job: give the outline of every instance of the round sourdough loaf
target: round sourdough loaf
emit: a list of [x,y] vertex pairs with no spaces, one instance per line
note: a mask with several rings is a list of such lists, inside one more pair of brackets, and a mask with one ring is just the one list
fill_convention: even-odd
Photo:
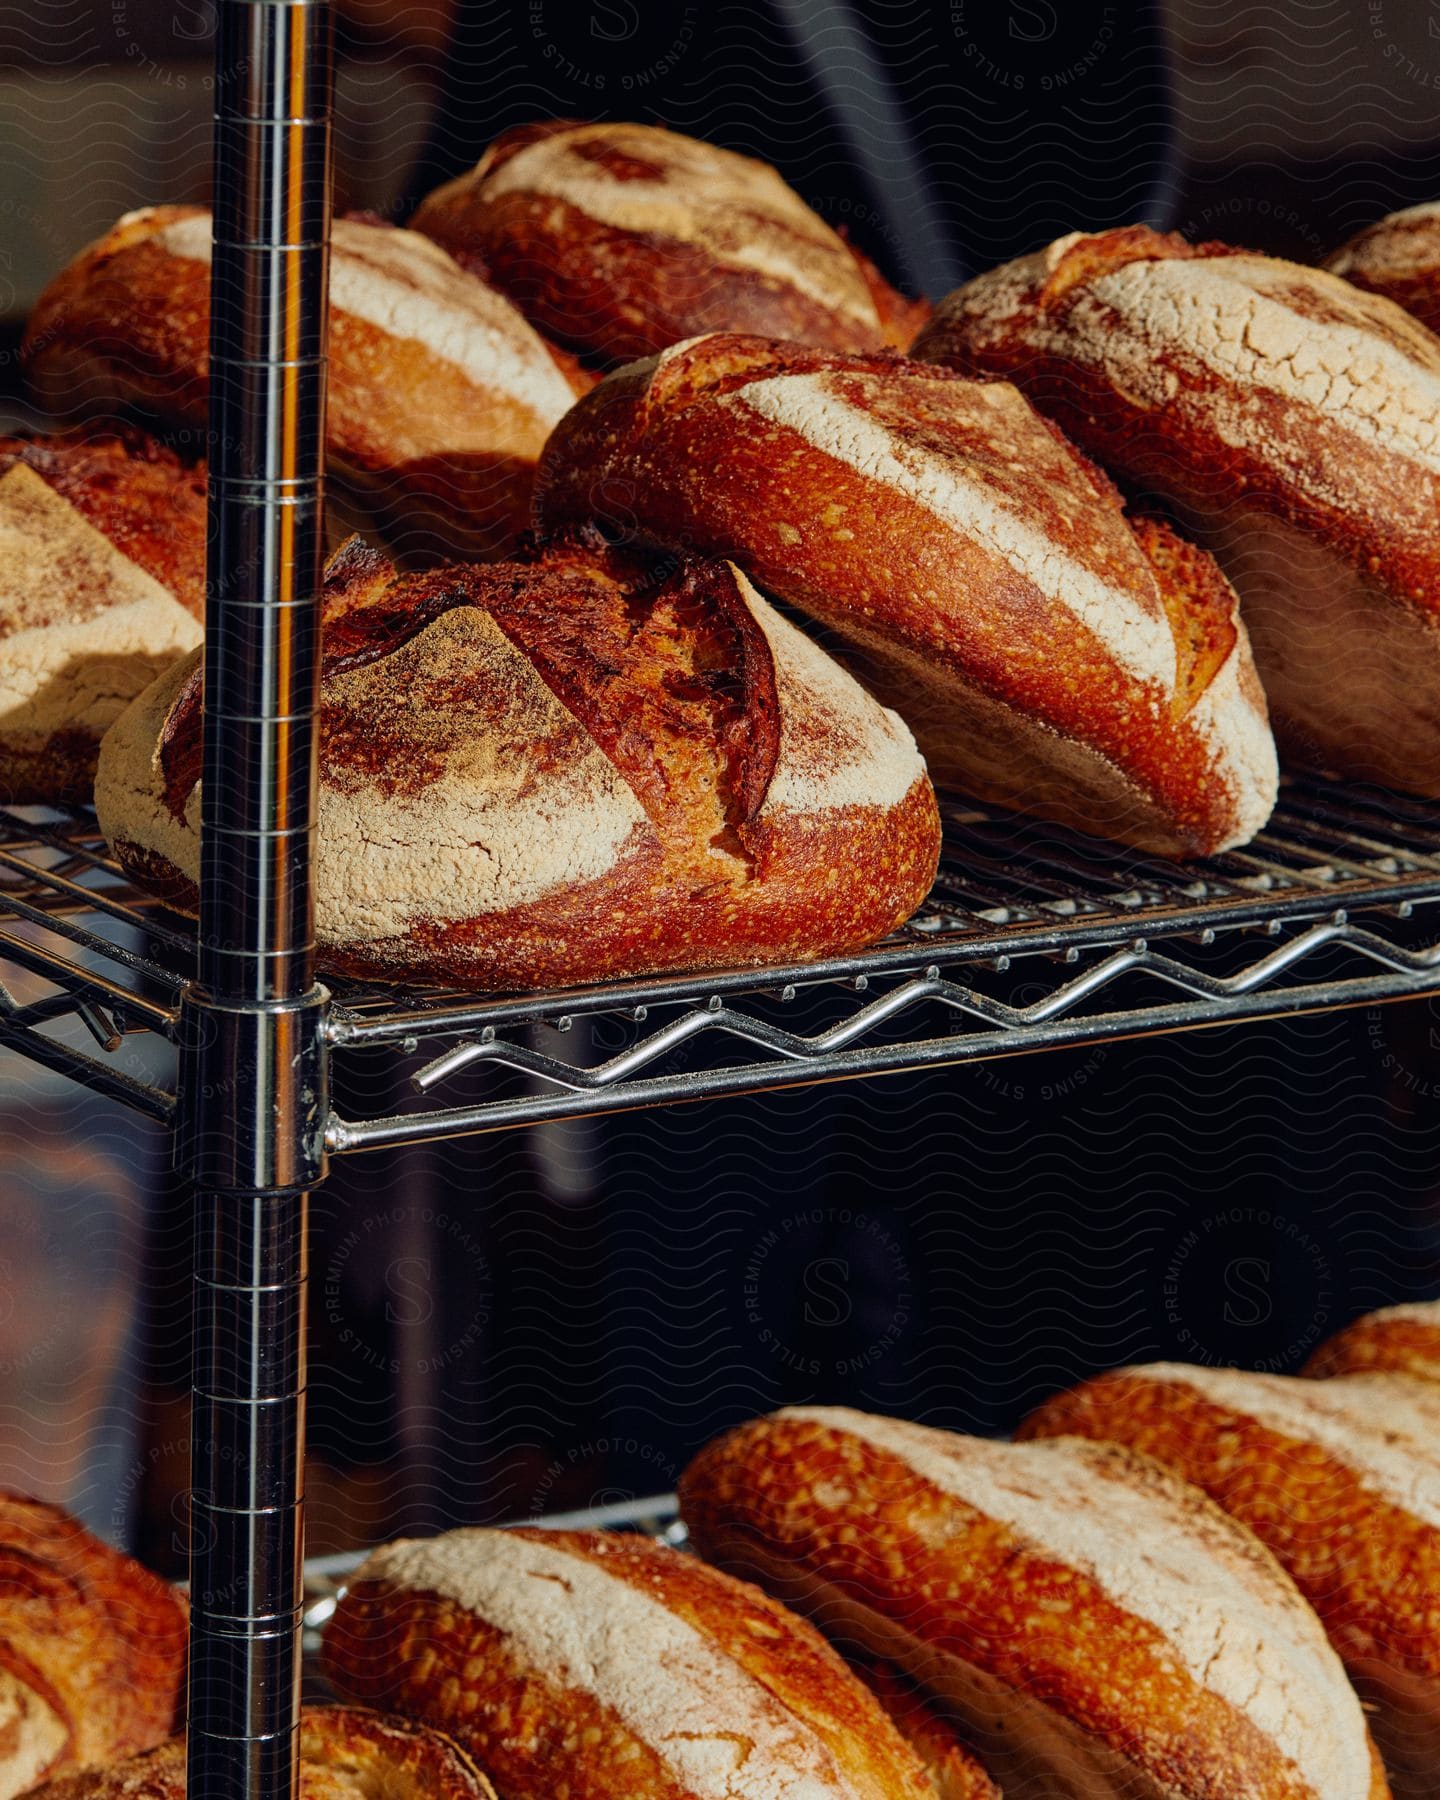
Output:
[[1328,259],[1326,269],[1356,286],[1394,301],[1432,331],[1440,330],[1440,202],[1430,202],[1390,214],[1354,236]]
[[1322,271],[1132,227],[1090,237],[1075,234],[980,278],[944,300],[912,353],[972,375],[1010,378],[1079,445],[1145,500],[1159,499],[1220,562],[1237,589],[1282,747],[1299,764],[1440,796],[1440,343],[1399,308]]
[[681,1477],[681,1512],[701,1553],[814,1618],[836,1642],[897,1664],[957,1720],[1009,1800],[1383,1800],[1388,1791],[1357,1699],[1318,1622],[1282,1569],[1254,1537],[1160,1464],[1125,1450],[1071,1439],[1028,1445],[997,1443],[839,1408],[794,1408],[744,1426],[708,1446]]
[[[317,937],[326,969],[389,979],[446,980],[490,987],[546,986],[659,970],[801,960],[862,947],[897,927],[925,898],[937,864],[940,826],[933,792],[909,732],[723,563],[684,560],[653,567],[596,542],[552,545],[530,563],[455,567],[400,577],[379,553],[355,543],[333,559],[326,582],[316,883]],[[194,908],[199,853],[200,659],[197,655],[152,686],[117,723],[103,744],[95,795],[101,826],[122,863],[180,907]]]
[[563,1793],[599,1800],[935,1800],[925,1769],[874,1700],[810,1626],[750,1587],[647,1539],[521,1528],[513,1531],[462,1530],[427,1541],[402,1541],[375,1552],[353,1576],[325,1635],[324,1668],[333,1685],[350,1697],[402,1710],[456,1736],[490,1771],[505,1800],[550,1800]]
[[0,803],[84,801],[90,798],[100,739],[117,716],[157,675],[201,640],[206,538],[205,474],[139,432],[78,431],[47,438],[0,437]]
[[1318,1612],[1368,1707],[1395,1793],[1407,1800],[1434,1796],[1440,1759],[1440,1386],[1404,1375],[1365,1374],[1324,1381],[1176,1364],[1154,1364],[1106,1374],[1044,1404],[1021,1429],[1025,1437],[1065,1433],[1122,1443],[1162,1460],[1261,1537]]
[[1301,1373],[1318,1378],[1365,1372],[1394,1372],[1440,1382],[1440,1300],[1391,1306],[1362,1316],[1318,1346]]
[[845,357],[756,338],[719,335],[695,340],[616,372],[566,416],[548,442],[536,487],[537,515],[547,529],[593,517],[631,538],[731,557],[756,584],[828,626],[853,653],[868,685],[907,718],[938,782],[1162,854],[1203,855],[1248,840],[1272,810],[1277,777],[1274,745],[1234,595],[1212,562],[1160,525],[1127,520],[1115,489],[1007,384],[980,384],[898,357]]
[[[299,1740],[299,1800],[495,1800],[495,1790],[465,1752],[449,1738],[418,1723],[348,1706],[308,1706],[301,1711]],[[185,1738],[176,1736],[150,1751],[70,1775],[45,1787],[45,1800],[184,1800],[187,1786]]]
[[[333,228],[328,359],[327,463],[408,553],[498,554],[525,524],[535,462],[549,429],[591,380],[546,344],[507,300],[458,266],[425,236],[359,220],[339,220]],[[205,427],[209,369],[210,214],[194,207],[159,207],[129,214],[50,283],[31,314],[22,352],[31,385],[52,412],[63,413],[136,407],[200,431]]]
[[878,273],[791,190],[771,166],[652,125],[557,120],[511,130],[498,139],[475,168],[424,200],[411,223],[508,294],[534,324],[585,357],[611,363],[653,352],[697,333],[716,330],[760,332],[844,350],[907,344],[928,315],[928,306],[903,300]]
[[0,1490],[0,1800],[10,1800],[57,1773],[118,1758],[160,1743],[174,1728],[184,1680],[187,1616],[184,1600],[168,1584],[101,1542],[58,1508]]

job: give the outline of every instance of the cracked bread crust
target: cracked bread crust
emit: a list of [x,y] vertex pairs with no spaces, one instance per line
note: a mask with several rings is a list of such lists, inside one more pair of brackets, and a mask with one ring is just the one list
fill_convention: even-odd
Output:
[[[301,1712],[299,1742],[299,1791],[301,1800],[496,1800],[493,1786],[458,1744],[422,1724],[349,1706],[307,1706]],[[186,1746],[184,1737],[174,1737],[152,1750],[57,1780],[45,1789],[45,1800],[186,1800]]]
[[536,518],[549,530],[595,516],[628,539],[731,557],[757,585],[820,621],[843,641],[868,685],[908,717],[937,781],[1162,854],[1203,855],[1247,840],[1268,818],[1277,789],[1274,745],[1235,597],[1212,561],[1158,525],[1128,521],[1115,489],[1007,384],[983,384],[897,357],[839,356],[756,338],[716,334],[616,372],[573,409],[551,435],[536,484]]
[[506,1800],[550,1800],[558,1791],[593,1800],[935,1800],[922,1766],[872,1698],[812,1629],[756,1590],[648,1540],[593,1532],[460,1530],[426,1542],[400,1542],[378,1551],[356,1572],[325,1635],[324,1664],[331,1681],[351,1696],[402,1709],[454,1734],[489,1768]]
[[1318,1346],[1301,1373],[1313,1378],[1372,1372],[1398,1373],[1440,1382],[1440,1301],[1400,1304],[1364,1315]]
[[188,1612],[181,1596],[165,1582],[98,1540],[57,1507],[0,1490],[0,1800],[5,1800],[64,1770],[120,1757],[158,1743],[174,1729],[183,1687]]
[[971,282],[943,301],[913,354],[971,375],[1012,380],[1080,446],[1141,497],[1156,497],[1220,562],[1237,589],[1282,745],[1295,762],[1427,794],[1440,791],[1440,343],[1397,306],[1319,270],[1132,227],[1088,237],[1076,234]]
[[1440,203],[1430,202],[1392,213],[1356,234],[1326,260],[1325,268],[1356,286],[1394,302],[1432,331],[1440,331]]
[[[549,429],[592,379],[546,344],[507,301],[457,265],[426,237],[363,221],[340,220],[333,232],[327,423],[327,463],[410,555],[496,555],[524,528],[534,465]],[[35,305],[22,348],[29,380],[49,409],[62,415],[137,407],[173,424],[204,430],[209,372],[210,215],[195,207],[157,207],[130,214],[58,276]]]
[[[656,566],[609,550],[597,539],[545,546],[529,563],[460,567],[407,577],[357,542],[333,559],[326,582],[316,892],[318,942],[325,968],[375,978],[526,988],[651,971],[807,959],[872,943],[907,918],[927,894],[939,853],[935,797],[907,730],[723,564],[684,558]],[[200,698],[198,657],[143,694],[106,739],[96,791],[101,825],[122,863],[174,904],[193,909],[198,868]]]
[[507,294],[540,329],[591,361],[611,366],[709,330],[755,332],[842,350],[900,347],[921,327],[923,308],[900,297],[874,268],[800,200],[771,166],[655,126],[558,120],[511,130],[498,139],[475,169],[434,192],[422,203],[411,223]]
[[1318,1624],[1287,1577],[1255,1539],[1155,1461],[1073,1439],[1029,1447],[998,1444],[834,1408],[796,1408],[742,1427],[707,1447],[681,1477],[682,1512],[702,1553],[816,1618],[836,1638],[897,1664],[961,1722],[1007,1797],[1120,1795],[1377,1800],[1388,1792],[1356,1699]]

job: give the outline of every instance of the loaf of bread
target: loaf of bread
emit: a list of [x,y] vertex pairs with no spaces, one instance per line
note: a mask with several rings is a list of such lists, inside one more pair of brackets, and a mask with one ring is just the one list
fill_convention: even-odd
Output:
[[[551,349],[504,298],[459,267],[428,238],[376,224],[341,219],[333,226],[327,455],[330,467],[409,553],[495,554],[524,526],[536,458],[549,429],[590,381],[571,361]],[[160,207],[130,214],[59,275],[35,304],[22,349],[29,380],[42,401],[55,413],[139,408],[169,423],[204,429],[208,386],[211,215],[194,207]]]
[[[316,881],[317,936],[326,969],[386,979],[453,981],[486,987],[546,986],[657,970],[796,960],[861,948],[898,926],[926,897],[939,855],[936,799],[908,731],[725,564],[685,559],[654,567],[596,542],[556,544],[531,563],[457,567],[400,577],[381,555],[356,543],[333,560],[327,581]],[[155,683],[119,720],[103,744],[95,795],[101,826],[122,864],[181,908],[194,908],[199,853],[200,665],[195,657]]]
[[937,782],[1163,854],[1202,855],[1248,840],[1271,813],[1277,778],[1274,746],[1234,596],[1213,563],[1161,525],[1127,520],[1115,489],[1008,385],[975,383],[922,364],[883,357],[844,357],[762,339],[719,335],[688,343],[614,373],[565,417],[547,445],[536,487],[537,515],[548,529],[593,516],[629,538],[731,557],[758,586],[820,621],[851,648],[867,685],[908,719]]
[[1440,1382],[1440,1301],[1396,1305],[1365,1314],[1318,1346],[1303,1370],[1304,1375],[1316,1378],[1370,1372],[1394,1372]]
[[1440,202],[1431,202],[1393,213],[1355,235],[1330,257],[1325,267],[1354,285],[1395,302],[1432,331],[1440,330]]
[[681,1510],[701,1553],[810,1615],[833,1637],[896,1663],[959,1720],[1008,1800],[1241,1800],[1377,1800],[1388,1791],[1357,1700],[1319,1624],[1281,1568],[1251,1535],[1159,1464],[1117,1448],[1067,1440],[1016,1447],[842,1409],[797,1407],[742,1427],[708,1446],[681,1477]]
[[1295,762],[1432,796],[1440,788],[1440,343],[1397,307],[1323,272],[1133,227],[1090,237],[1074,235],[970,283],[943,302],[913,353],[969,374],[1013,379],[1070,437],[1147,503],[1157,499],[1177,515],[1184,530],[1216,555],[1238,592],[1282,749]]
[[[302,1710],[299,1736],[301,1800],[495,1800],[495,1790],[466,1753],[448,1737],[417,1723],[355,1707],[311,1705]],[[186,1800],[186,1740],[176,1736],[155,1749],[57,1779],[44,1788],[44,1800]]]
[[651,125],[556,120],[512,130],[498,139],[475,169],[436,191],[420,207],[411,223],[503,291],[540,329],[589,360],[612,365],[711,330],[756,332],[843,350],[905,345],[921,327],[929,308],[903,299],[766,164]]
[[903,1737],[922,1761],[940,1800],[1000,1800],[1000,1790],[956,1731],[954,1724],[918,1688],[889,1663],[869,1655],[856,1645],[840,1644],[848,1667],[864,1682]]
[[601,1800],[935,1800],[925,1771],[878,1705],[811,1628],[757,1591],[647,1539],[526,1528],[512,1531],[463,1530],[427,1541],[400,1541],[374,1553],[353,1577],[326,1632],[322,1664],[333,1685],[350,1698],[399,1710],[453,1734],[488,1769],[505,1800],[550,1800],[563,1793]]
[[1416,1800],[1436,1794],[1440,1755],[1440,1387],[1405,1376],[1375,1373],[1325,1381],[1158,1363],[1104,1375],[1046,1403],[1027,1421],[1021,1435],[1075,1434],[1118,1442],[1163,1460],[1263,1539],[1315,1607],[1368,1706],[1396,1795]]
[[49,438],[0,437],[0,803],[84,801],[91,795],[100,738],[131,699],[200,640],[204,601],[206,522],[204,474],[142,434],[76,431]]
[[184,1676],[187,1618],[184,1601],[170,1586],[97,1539],[58,1508],[0,1490],[0,1800],[9,1800],[59,1772],[124,1756],[160,1743],[175,1727]]

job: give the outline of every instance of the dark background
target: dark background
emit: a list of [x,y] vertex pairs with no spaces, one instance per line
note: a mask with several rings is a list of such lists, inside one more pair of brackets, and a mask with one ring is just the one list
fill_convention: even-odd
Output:
[[[1440,1013],[1429,1003],[1131,1043],[346,1161],[315,1201],[310,1523],[317,1549],[426,1526],[548,1511],[670,1488],[688,1452],[723,1424],[791,1400],[845,1401],[974,1429],[1005,1430],[1046,1391],[1100,1366],[1161,1356],[1289,1369],[1354,1312],[1439,1291]],[[1175,0],[1170,6],[1035,0],[901,0],[852,6],[485,0],[459,10],[361,0],[346,7],[338,198],[395,216],[509,125],[547,115],[653,119],[772,160],[826,218],[850,231],[898,282],[931,292],[1069,229],[1140,219],[1312,260],[1386,209],[1440,195],[1440,5],[1430,0]],[[183,1459],[188,1211],[142,1127],[16,1078],[3,1124],[18,1147],[0,1191],[21,1249],[0,1262],[0,1467],[70,1497],[160,1563],[174,1559]],[[0,112],[8,142],[0,198],[1,296],[12,330],[39,284],[129,204],[206,195],[205,14],[145,0],[26,2],[0,24]],[[73,1241],[130,1282],[130,1330],[37,1368],[4,1335],[24,1346],[33,1275]],[[92,1143],[98,1165],[74,1164],[59,1197],[42,1145]]]

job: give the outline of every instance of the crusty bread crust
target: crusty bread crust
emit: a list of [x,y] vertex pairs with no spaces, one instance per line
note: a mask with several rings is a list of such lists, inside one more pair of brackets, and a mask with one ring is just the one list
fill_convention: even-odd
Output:
[[1071,1433],[1123,1443],[1164,1461],[1255,1532],[1280,1560],[1317,1611],[1358,1689],[1374,1710],[1374,1727],[1396,1794],[1416,1799],[1434,1793],[1434,1771],[1440,1760],[1440,1642],[1433,1625],[1440,1606],[1440,1387],[1401,1374],[1360,1374],[1328,1382],[1159,1363],[1113,1372],[1048,1401],[1022,1426],[1022,1438]]
[[109,1548],[56,1507],[0,1490],[0,1800],[6,1800],[58,1772],[127,1755],[158,1743],[174,1729],[184,1676],[187,1611],[180,1594],[131,1559]]
[[[384,979],[451,980],[494,988],[550,985],[662,969],[798,960],[860,947],[896,928],[925,898],[938,860],[939,824],[934,795],[909,732],[723,564],[681,560],[658,568],[609,551],[600,542],[549,546],[529,563],[452,568],[401,578],[379,554],[355,545],[333,560],[327,584],[316,896],[318,940],[325,968]],[[122,863],[173,903],[193,909],[198,871],[199,658],[143,694],[106,738],[96,787],[100,823]]]
[[[495,1800],[494,1788],[468,1755],[452,1740],[420,1723],[349,1706],[308,1706],[301,1711],[299,1742],[301,1800]],[[180,1735],[152,1750],[59,1779],[45,1789],[45,1800],[186,1800],[186,1743]]]
[[923,1762],[941,1800],[1001,1800],[1000,1790],[956,1731],[954,1724],[910,1681],[891,1664],[867,1654],[857,1646],[840,1643],[847,1665],[864,1682],[901,1734]]
[[744,1426],[708,1447],[681,1477],[681,1509],[699,1549],[815,1617],[839,1640],[896,1663],[958,1718],[1009,1800],[1014,1796],[1159,1796],[1232,1800],[1235,1795],[1376,1799],[1387,1792],[1356,1701],[1318,1625],[1276,1563],[1251,1536],[1155,1462],[1078,1442],[1009,1447],[838,1409],[801,1408]]
[[[535,461],[549,429],[590,379],[552,351],[504,298],[458,267],[425,237],[355,220],[341,220],[333,232],[327,426],[328,462],[408,554],[498,555],[524,527]],[[29,381],[52,412],[67,413],[137,407],[173,423],[204,429],[209,365],[209,215],[194,207],[159,207],[130,214],[51,282],[31,314],[23,349]]]
[[1440,793],[1440,345],[1399,308],[1323,271],[1133,228],[1067,239],[973,281],[942,303],[913,354],[969,374],[1012,379],[1081,446],[1141,496],[1157,496],[1222,564],[1238,591],[1282,747],[1293,761],[1426,794]]
[[1430,202],[1392,213],[1356,234],[1327,260],[1325,268],[1356,286],[1395,302],[1432,331],[1440,331],[1440,203]]
[[376,1552],[353,1578],[325,1635],[324,1666],[334,1685],[356,1698],[400,1708],[458,1736],[490,1770],[507,1800],[548,1800],[559,1791],[605,1800],[934,1800],[924,1769],[873,1699],[812,1629],[754,1589],[650,1541],[590,1532],[460,1531],[429,1542],[401,1542]]
[[616,372],[560,422],[546,449],[536,487],[537,517],[546,529],[594,516],[628,537],[732,557],[760,587],[820,620],[850,645],[865,681],[908,718],[937,781],[1163,854],[1203,855],[1249,839],[1270,814],[1277,782],[1274,746],[1234,596],[1212,562],[1157,526],[1130,523],[1113,488],[1006,384],[980,384],[894,357],[842,357],[754,338],[713,335]]
[[857,253],[798,198],[771,166],[657,127],[628,123],[588,124],[560,119],[513,130],[499,138],[475,169],[439,189],[422,203],[412,223],[505,292],[541,330],[597,363],[613,365],[706,331],[740,331],[792,338],[839,350],[901,346],[921,327],[923,304],[907,302]]
[[1301,1373],[1313,1378],[1372,1372],[1399,1373],[1440,1382],[1440,1300],[1391,1306],[1360,1317],[1318,1346]]

